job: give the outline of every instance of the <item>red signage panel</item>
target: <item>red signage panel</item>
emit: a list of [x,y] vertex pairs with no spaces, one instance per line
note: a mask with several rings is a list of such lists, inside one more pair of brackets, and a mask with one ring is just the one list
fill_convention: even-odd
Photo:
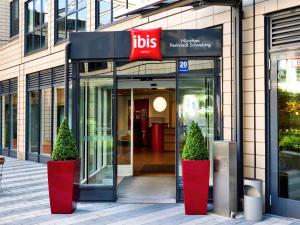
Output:
[[156,28],[158,29],[142,30],[137,29],[133,29],[130,31],[131,41],[131,46],[130,61],[142,60],[143,59],[162,60],[161,49],[161,28]]

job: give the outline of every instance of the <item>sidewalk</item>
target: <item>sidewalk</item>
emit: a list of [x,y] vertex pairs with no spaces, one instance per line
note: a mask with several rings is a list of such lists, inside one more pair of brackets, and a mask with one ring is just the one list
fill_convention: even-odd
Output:
[[[76,212],[71,215],[50,215],[47,185],[47,178],[46,165],[27,161],[21,161],[6,157],[6,161],[3,174],[3,192],[0,192],[0,224],[24,225],[31,224],[55,225],[70,224],[96,224],[133,225],[138,224],[157,225],[170,225],[183,224],[187,225],[202,224],[212,225],[217,224],[227,225],[232,224],[246,225],[255,224],[247,221],[243,218],[232,220],[210,214],[206,216],[184,216],[183,204],[132,204],[110,203],[79,203]],[[267,215],[264,221],[256,224],[265,225],[269,224],[280,225],[300,225],[300,221],[291,219]]]

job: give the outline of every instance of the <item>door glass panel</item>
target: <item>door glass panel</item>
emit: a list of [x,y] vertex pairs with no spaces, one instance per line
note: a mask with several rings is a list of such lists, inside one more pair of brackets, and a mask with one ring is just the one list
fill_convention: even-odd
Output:
[[278,61],[278,66],[277,77],[278,83],[277,87],[278,115],[278,176],[279,180],[278,185],[279,192],[278,190],[279,197],[297,200],[300,200],[300,59],[289,59]]
[[51,111],[52,91],[51,87],[46,89],[42,89],[41,94],[41,148],[40,153],[46,155],[50,155],[51,153],[51,119],[52,121],[51,115]]
[[7,149],[9,148],[10,132],[10,126],[9,128],[10,120],[10,115],[9,111],[10,109],[9,104],[10,106],[9,99],[9,95],[5,95],[7,96],[2,96],[2,120],[3,118],[2,125],[2,148],[6,148]]
[[28,137],[28,145],[29,153],[38,153],[39,132],[39,92],[38,90],[36,91],[30,91],[28,94],[29,104],[28,117],[29,121],[28,122],[28,130],[29,128]]
[[[182,177],[181,155],[185,142],[186,137],[189,131],[192,121],[196,122],[200,128],[207,142],[207,146],[209,150],[210,159],[212,162],[213,156],[212,148],[214,137],[214,84],[213,71],[214,65],[213,61],[205,61],[189,60],[188,63],[189,72],[179,73],[178,86],[178,90],[179,94],[178,99],[178,130],[177,128],[178,133],[179,151],[180,156],[178,164],[179,168],[179,176]],[[211,164],[210,185],[213,183],[212,174],[212,166]]]
[[12,119],[13,119],[12,123],[11,123],[13,127],[12,128],[12,144],[11,148],[14,150],[18,149],[17,148],[17,103],[18,99],[17,98],[17,94],[13,94],[12,97]]
[[105,185],[113,186],[113,144],[112,121],[112,96],[113,78],[102,78],[100,79],[82,79],[80,83],[80,134],[81,140],[80,147],[80,156],[85,159],[86,164],[83,164],[81,171],[82,183]]

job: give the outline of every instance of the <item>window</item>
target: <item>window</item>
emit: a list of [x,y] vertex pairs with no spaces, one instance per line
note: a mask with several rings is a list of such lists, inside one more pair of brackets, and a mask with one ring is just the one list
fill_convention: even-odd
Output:
[[68,38],[68,34],[71,32],[79,32],[86,31],[87,13],[86,5],[86,0],[56,0],[56,41],[62,40]]
[[19,0],[14,0],[10,2],[10,37],[12,37],[18,34],[19,32]]
[[8,155],[13,156],[15,155],[10,154],[11,151],[17,149],[17,93],[17,79],[11,79],[9,80],[2,81],[0,82],[1,90],[1,99],[0,97],[1,105],[1,149],[6,151]]
[[[95,15],[96,21],[96,28],[100,28],[102,26],[110,23],[119,19],[120,18],[114,18],[116,14],[117,15],[121,13],[125,10],[127,9],[131,9],[137,7],[142,4],[144,4],[150,1],[151,0],[95,0],[96,4],[96,17]],[[175,0],[166,0],[165,3],[171,3],[175,2]]]
[[[49,159],[53,149],[59,128],[64,118],[65,101],[64,74],[64,66],[61,66],[31,74],[27,76],[27,102],[28,100],[27,108],[28,112],[27,117],[27,151],[28,159],[31,160],[47,161]],[[69,118],[69,122],[71,122],[71,116],[72,110],[69,110],[70,113]],[[71,89],[68,94],[71,96]],[[70,107],[71,107],[70,99]],[[70,128],[71,124],[69,124]]]
[[26,36],[26,51],[27,53],[46,47],[48,38],[47,39],[48,33],[48,0],[32,0],[25,3],[26,15],[26,26],[25,30]]

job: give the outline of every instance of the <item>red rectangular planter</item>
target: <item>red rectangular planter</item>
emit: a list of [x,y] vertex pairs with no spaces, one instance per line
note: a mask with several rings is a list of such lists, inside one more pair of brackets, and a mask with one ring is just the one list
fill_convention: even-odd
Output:
[[59,161],[49,161],[47,165],[48,167],[48,185],[50,202],[51,212],[53,214],[71,214],[76,208],[78,197],[79,192],[80,166],[80,159],[75,160]]
[[202,215],[207,214],[208,195],[209,185],[210,164],[210,160],[182,160],[183,185],[184,197],[185,213],[188,215]]

